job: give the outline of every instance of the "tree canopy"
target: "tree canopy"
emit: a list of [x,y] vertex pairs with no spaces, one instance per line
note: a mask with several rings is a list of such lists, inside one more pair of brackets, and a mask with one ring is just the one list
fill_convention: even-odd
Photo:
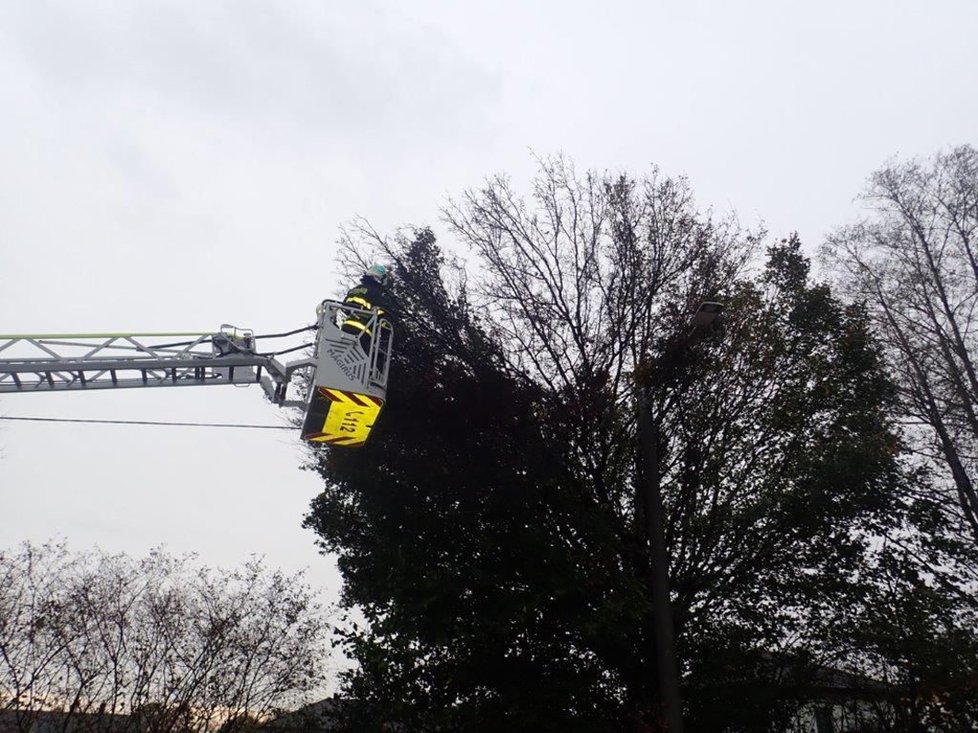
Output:
[[[373,248],[394,264],[390,298],[399,323],[389,402],[369,444],[359,451],[319,451],[311,462],[325,480],[306,520],[326,550],[337,553],[345,580],[343,604],[362,613],[363,623],[352,622],[342,642],[358,666],[346,676],[358,727],[397,721],[414,730],[654,730],[659,725],[650,613],[649,562],[636,458],[636,398],[647,399],[657,430],[673,603],[688,725],[693,730],[784,730],[824,665],[848,663],[871,644],[884,657],[876,599],[910,602],[896,587],[915,588],[912,534],[927,507],[907,500],[915,478],[901,463],[902,440],[890,410],[896,395],[866,313],[815,281],[797,237],[768,245],[763,270],[749,268],[765,236],[696,210],[688,183],[653,172],[642,179],[591,173],[578,178],[566,160],[544,161],[528,202],[500,177],[449,205],[445,218],[469,269],[445,255],[428,228],[386,240],[362,226],[349,238],[352,248]],[[693,310],[703,300],[722,300],[727,309],[711,334],[675,353]],[[947,605],[956,596],[939,588],[933,592]],[[944,629],[951,635],[966,627],[951,621]],[[860,628],[865,636],[841,635],[838,630]]]

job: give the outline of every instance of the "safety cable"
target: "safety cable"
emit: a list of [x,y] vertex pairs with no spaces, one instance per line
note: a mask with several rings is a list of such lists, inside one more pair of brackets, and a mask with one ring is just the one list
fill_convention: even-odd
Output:
[[287,349],[274,352],[266,352],[258,353],[257,356],[270,357],[278,356],[313,347],[315,343],[308,343],[302,345]]
[[102,419],[86,419],[16,416],[0,416],[0,420],[73,423],[131,425],[170,426],[193,427],[232,428],[266,429],[295,430],[295,426],[250,425],[252,424],[228,423],[175,422],[165,421],[120,420]]
[[[310,325],[290,331],[274,334],[264,334],[252,336],[255,340],[262,339],[281,338],[291,336],[303,332],[317,329],[318,325]],[[207,338],[194,341],[177,342],[164,344],[153,344],[152,349],[172,348],[186,346],[190,346],[196,344],[204,344],[212,342],[212,338]],[[278,352],[282,354],[287,352]]]
[[254,339],[267,338],[278,338],[285,337],[311,330],[315,330],[319,327],[314,324],[291,331],[278,334],[264,334],[255,336]]

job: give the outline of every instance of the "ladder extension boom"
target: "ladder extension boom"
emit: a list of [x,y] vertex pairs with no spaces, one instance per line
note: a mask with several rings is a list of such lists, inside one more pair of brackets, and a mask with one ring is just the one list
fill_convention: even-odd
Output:
[[[188,386],[261,383],[272,402],[285,405],[285,391],[294,370],[310,366],[309,360],[283,365],[273,357],[254,353],[255,339],[252,332],[225,325],[217,333],[199,333],[52,335],[0,335],[0,393],[173,386]],[[174,343],[174,338],[187,340]]]
[[[344,302],[324,300],[317,309],[317,324],[286,333],[255,336],[252,331],[223,324],[220,331],[199,333],[114,333],[96,334],[0,335],[0,394],[129,388],[260,384],[269,400],[278,406],[304,408],[301,437],[312,443],[353,447],[364,445],[385,402],[393,335],[392,323],[376,309],[362,309]],[[269,353],[257,353],[256,340],[288,337],[304,331],[315,331],[315,343]],[[296,371],[304,371],[305,400],[286,400],[289,385]],[[308,358],[284,364],[274,356],[308,348],[313,348]]]

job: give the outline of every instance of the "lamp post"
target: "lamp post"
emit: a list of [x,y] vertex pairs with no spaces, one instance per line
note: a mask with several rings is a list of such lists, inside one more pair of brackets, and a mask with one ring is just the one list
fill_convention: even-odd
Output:
[[665,529],[665,514],[661,488],[661,476],[658,452],[659,436],[659,422],[652,418],[648,395],[651,388],[665,382],[680,365],[685,352],[709,327],[723,307],[719,302],[705,302],[700,305],[690,322],[690,329],[670,339],[662,358],[650,362],[644,369],[638,370],[637,389],[637,409],[638,439],[642,470],[642,480],[639,487],[646,521],[645,531],[650,553],[649,580],[652,602],[654,652],[659,686],[659,696],[663,718],[669,733],[683,733],[681,692],[675,646]]

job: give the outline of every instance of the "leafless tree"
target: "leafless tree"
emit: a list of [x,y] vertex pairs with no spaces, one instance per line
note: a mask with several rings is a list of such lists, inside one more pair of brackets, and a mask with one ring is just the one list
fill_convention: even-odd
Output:
[[142,560],[99,552],[71,555],[63,545],[25,546],[0,554],[0,702],[27,730],[39,710],[59,710],[67,721],[110,715],[118,728],[146,731],[203,731],[218,728],[234,733],[236,722],[267,716],[272,710],[303,703],[323,681],[325,621],[303,578],[270,571],[255,559],[236,571],[195,569],[191,557],[175,558],[157,550]]
[[839,230],[830,237],[823,253],[854,297],[866,303],[875,317],[877,332],[887,346],[892,367],[900,387],[899,414],[910,430],[912,445],[923,458],[944,470],[951,491],[945,504],[948,523],[959,525],[978,544],[978,313],[978,151],[966,144],[928,160],[892,161],[873,175],[861,199],[871,211],[862,221]]
[[[481,294],[518,353],[530,363],[521,363],[558,390],[578,387],[600,372],[609,372],[615,387],[670,324],[668,316],[684,318],[707,296],[714,296],[736,277],[752,253],[757,237],[741,230],[732,218],[718,222],[697,213],[687,180],[662,176],[656,168],[641,179],[589,173],[579,178],[568,160],[557,158],[544,161],[534,182],[530,206],[515,193],[505,177],[496,177],[450,204],[445,213],[450,228],[486,263]],[[664,311],[679,304],[681,314]]]
[[[73,569],[71,559],[63,546],[25,546],[14,552],[0,551],[0,711],[34,710],[48,698],[67,651],[62,640],[49,632],[61,617],[55,600],[61,595],[63,575]],[[27,725],[26,715],[17,715]]]
[[[505,176],[496,176],[448,204],[442,215],[462,246],[443,263],[446,276],[458,296],[452,307],[478,309],[477,322],[508,345],[508,366],[514,374],[528,374],[544,385],[547,395],[581,404],[572,449],[586,465],[597,496],[623,519],[633,515],[633,492],[610,478],[619,465],[631,462],[631,421],[615,422],[614,415],[633,414],[630,376],[642,357],[656,350],[662,340],[683,328],[700,303],[726,292],[748,266],[765,233],[745,230],[733,216],[718,219],[698,211],[687,179],[663,176],[655,166],[642,178],[592,172],[579,176],[568,158],[541,159],[529,202],[516,193]],[[394,261],[402,278],[418,270],[398,261],[404,250],[359,219],[343,236],[341,262],[354,270],[372,256]],[[624,409],[597,413],[583,409],[598,390]],[[464,337],[459,331],[443,328],[432,336],[446,341],[446,352],[454,352],[452,340]],[[427,290],[407,282],[402,290],[414,296]],[[468,270],[477,271],[478,288],[470,292]],[[407,325],[415,329],[431,328],[424,320]]]

